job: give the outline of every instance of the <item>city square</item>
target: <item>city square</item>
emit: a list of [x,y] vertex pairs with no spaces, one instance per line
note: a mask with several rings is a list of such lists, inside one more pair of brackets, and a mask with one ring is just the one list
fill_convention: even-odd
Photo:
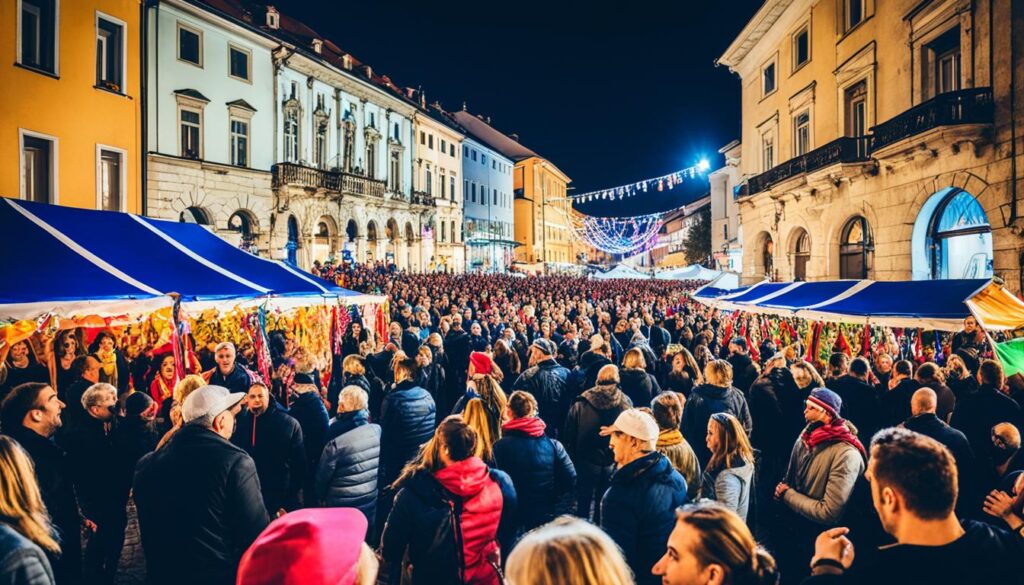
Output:
[[763,585],[1024,583],[1024,270],[1024,2],[1013,0],[749,0],[631,5],[420,3],[404,0],[356,5],[300,0],[3,0],[0,172],[0,394],[0,582],[21,585],[306,585]]

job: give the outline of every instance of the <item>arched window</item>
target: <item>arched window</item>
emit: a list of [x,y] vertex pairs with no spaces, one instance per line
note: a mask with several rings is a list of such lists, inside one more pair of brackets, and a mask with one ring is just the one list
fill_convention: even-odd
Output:
[[808,231],[801,229],[795,238],[792,251],[793,261],[793,281],[805,281],[807,278],[807,267],[810,257],[810,240]]
[[932,217],[928,232],[928,246],[932,279],[988,278],[992,276],[992,250],[991,227],[984,210],[978,201],[968,192],[952,188],[940,202]]
[[859,216],[849,220],[842,230],[840,242],[840,277],[844,279],[868,279],[870,254],[873,249],[873,242],[869,226],[865,218]]
[[231,215],[228,222],[229,229],[240,234],[243,241],[247,241],[253,239],[253,228],[251,219],[247,214],[241,211],[237,211]]
[[179,214],[179,221],[185,223],[193,223],[201,225],[213,225],[207,214],[204,210],[198,207],[189,207]]

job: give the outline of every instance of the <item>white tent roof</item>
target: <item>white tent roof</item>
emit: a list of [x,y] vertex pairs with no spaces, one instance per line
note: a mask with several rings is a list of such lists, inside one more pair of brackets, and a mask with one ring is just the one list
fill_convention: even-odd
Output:
[[630,267],[620,264],[619,264],[607,272],[594,274],[593,277],[597,279],[650,279],[650,275],[645,274]]

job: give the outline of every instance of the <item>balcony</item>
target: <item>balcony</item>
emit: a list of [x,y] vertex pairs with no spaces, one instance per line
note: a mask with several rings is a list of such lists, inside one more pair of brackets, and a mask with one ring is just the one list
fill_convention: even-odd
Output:
[[383,199],[386,188],[386,182],[344,172],[324,170],[300,165],[293,163],[280,163],[272,167],[273,186],[275,189],[287,185],[294,185],[306,188],[319,189],[344,195],[352,194]]
[[435,205],[435,199],[433,196],[422,191],[413,190],[411,194],[411,204],[422,205],[431,207]]
[[870,159],[869,154],[870,137],[865,135],[860,137],[842,137],[803,155],[793,158],[749,179],[747,185],[747,189],[733,193],[737,197],[748,193],[755,194],[766,190],[775,184],[793,177],[839,163],[850,163],[865,162]]
[[883,123],[872,128],[871,152],[873,152],[904,139],[939,127],[970,124],[991,124],[994,119],[993,96],[991,88],[971,88],[942,94],[932,99],[922,103]]

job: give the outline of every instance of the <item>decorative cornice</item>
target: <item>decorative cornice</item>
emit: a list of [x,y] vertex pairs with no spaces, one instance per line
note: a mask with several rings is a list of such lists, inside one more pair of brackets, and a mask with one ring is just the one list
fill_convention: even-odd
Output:
[[786,9],[791,5],[794,0],[767,0],[722,55],[716,60],[716,64],[728,66],[731,70],[735,70],[737,66],[749,53],[756,44],[764,37]]

